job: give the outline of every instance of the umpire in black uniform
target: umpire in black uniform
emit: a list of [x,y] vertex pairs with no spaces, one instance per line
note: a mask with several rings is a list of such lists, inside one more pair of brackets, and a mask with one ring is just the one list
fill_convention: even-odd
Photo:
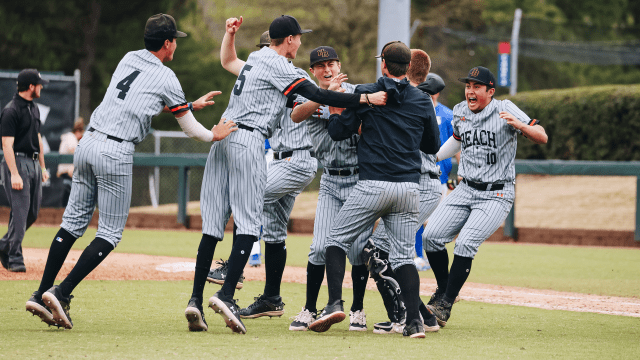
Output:
[[2,148],[4,155],[1,165],[1,174],[5,192],[11,208],[8,230],[0,241],[0,260],[3,267],[12,272],[26,272],[22,251],[22,242],[26,231],[37,219],[42,197],[42,182],[47,181],[49,176],[45,168],[42,139],[40,133],[41,120],[39,110],[33,100],[40,97],[41,90],[48,81],[41,78],[39,72],[34,69],[25,69],[19,73],[17,81],[17,92],[0,114],[0,132],[2,139]]

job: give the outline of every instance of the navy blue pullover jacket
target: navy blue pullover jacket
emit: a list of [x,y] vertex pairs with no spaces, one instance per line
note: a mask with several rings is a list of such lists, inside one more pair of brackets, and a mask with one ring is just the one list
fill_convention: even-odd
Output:
[[386,91],[388,95],[386,106],[372,108],[366,105],[345,109],[341,115],[334,114],[330,116],[328,131],[332,139],[336,141],[347,139],[362,125],[362,133],[358,146],[358,158],[360,179],[393,182],[408,182],[419,183],[421,166],[420,150],[428,154],[435,154],[440,148],[439,132],[434,107],[430,97],[420,90],[412,86],[406,78],[398,82],[386,77],[380,77],[376,83],[358,85],[354,92],[358,94]]

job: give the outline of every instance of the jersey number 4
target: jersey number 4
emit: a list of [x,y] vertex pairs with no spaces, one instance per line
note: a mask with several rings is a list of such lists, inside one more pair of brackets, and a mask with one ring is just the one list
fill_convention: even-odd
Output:
[[252,68],[252,66],[251,65],[245,64],[245,65],[241,71],[237,79],[237,81],[239,81],[234,87],[233,91],[236,96],[239,96],[242,92],[244,84],[246,79],[245,74],[244,76],[245,71],[249,72]]
[[118,94],[118,98],[124,100],[128,91],[129,91],[130,87],[132,83],[137,77],[140,73],[140,71],[134,71],[117,84],[116,88],[122,91]]

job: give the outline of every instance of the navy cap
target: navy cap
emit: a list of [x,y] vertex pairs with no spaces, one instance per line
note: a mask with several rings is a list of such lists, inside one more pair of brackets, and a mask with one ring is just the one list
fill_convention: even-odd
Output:
[[439,93],[445,88],[445,84],[443,79],[439,75],[432,73],[428,73],[426,81],[418,85],[417,88],[430,95],[434,95]]
[[259,42],[259,44],[255,45],[260,48],[261,48],[265,46],[270,46],[271,40],[271,39],[269,35],[269,31],[265,31],[261,36]]
[[269,28],[269,32],[271,39],[277,39],[284,38],[291,35],[295,35],[308,33],[313,30],[302,30],[297,20],[293,16],[287,15],[283,15],[273,20]]
[[319,62],[330,60],[335,60],[340,61],[336,52],[332,47],[326,46],[321,46],[314,49],[310,52],[310,67]]
[[411,61],[411,50],[405,44],[400,41],[392,41],[384,45],[380,55],[376,56],[376,58],[381,58],[386,61],[401,64],[409,64]]
[[144,38],[149,39],[154,39],[159,40],[171,38],[185,37],[188,35],[185,33],[177,30],[176,23],[174,19],[171,15],[163,14],[157,14],[150,17],[147,21],[145,28]]
[[17,78],[17,85],[25,85],[27,86],[33,84],[33,85],[42,84],[48,84],[49,81],[42,78],[39,72],[35,69],[23,69],[19,74]]
[[469,81],[474,81],[485,85],[490,88],[495,88],[495,84],[496,82],[495,77],[490,70],[482,66],[478,66],[473,68],[469,71],[468,76],[463,78],[459,78],[458,80],[465,83]]

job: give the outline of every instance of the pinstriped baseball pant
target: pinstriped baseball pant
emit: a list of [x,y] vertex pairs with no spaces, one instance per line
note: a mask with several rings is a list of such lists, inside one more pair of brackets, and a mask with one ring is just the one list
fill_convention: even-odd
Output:
[[213,144],[206,162],[201,190],[201,204],[203,223],[202,233],[222,239],[224,235],[224,229],[232,211],[234,216],[234,223],[238,227],[237,234],[249,235],[259,237],[263,208],[266,177],[266,163],[264,155],[264,145],[265,137],[260,132],[240,129],[230,134],[227,138]]
[[[420,195],[418,222],[415,232],[419,231],[418,230],[436,208],[442,198],[440,179],[431,179],[428,173],[421,175],[419,187]],[[388,253],[390,252],[390,242],[386,232],[386,228],[383,221],[381,221],[371,237],[376,247]]]
[[358,237],[364,230],[372,227],[377,219],[381,217],[386,228],[390,244],[389,260],[393,270],[404,265],[413,264],[415,233],[418,223],[418,208],[420,199],[419,184],[408,182],[399,183],[367,180],[360,180],[339,212],[333,225],[326,246],[337,246],[347,252]]
[[462,182],[450,193],[436,209],[432,215],[423,233],[423,245],[426,252],[434,252],[443,250],[446,244],[454,240],[455,236],[458,235],[454,250],[455,255],[465,257],[474,258],[480,245],[499,228],[507,216],[513,204],[515,195],[514,184],[505,184],[504,189],[497,191],[480,191],[472,188]]
[[[321,177],[319,194],[314,225],[314,235],[312,243],[310,247],[309,262],[315,265],[325,265],[326,243],[333,225],[339,212],[349,197],[358,182],[359,175],[344,176],[330,175],[324,172]],[[360,233],[351,246],[347,253],[347,257],[352,265],[364,265],[364,260],[362,257],[362,252],[367,240],[371,235],[373,228],[373,223],[370,227],[366,228]]]
[[114,140],[107,139],[107,135],[98,131],[86,132],[76,149],[73,160],[75,169],[69,201],[64,213],[61,227],[76,237],[82,237],[92,217],[97,201],[99,213],[99,221],[96,236],[106,240],[115,247],[120,241],[128,216],[131,201],[133,157],[135,146],[132,142],[124,141],[120,143]]
[[285,241],[287,234],[287,228],[290,215],[296,198],[307,185],[314,179],[317,169],[317,160],[311,157],[308,150],[296,150],[292,157],[284,159],[271,161],[267,173],[267,182],[264,197],[264,206],[262,218],[263,230],[262,239],[268,243],[280,243]]

